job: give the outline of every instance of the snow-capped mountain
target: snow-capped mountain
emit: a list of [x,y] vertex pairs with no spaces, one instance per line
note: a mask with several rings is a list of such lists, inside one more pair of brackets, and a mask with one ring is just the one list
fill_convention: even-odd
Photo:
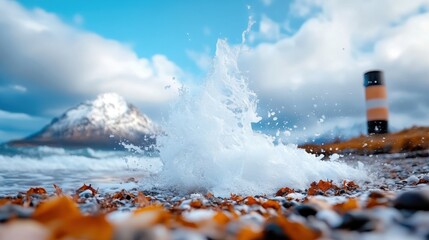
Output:
[[119,143],[123,141],[139,146],[149,147],[154,145],[157,142],[155,136],[160,132],[159,128],[145,115],[141,113],[136,107],[128,103],[120,96],[114,93],[106,93],[100,95],[93,101],[87,101],[67,111],[58,118],[54,118],[51,123],[38,132],[22,140],[13,141],[9,144],[22,146],[41,145],[68,147],[116,148],[120,147]]

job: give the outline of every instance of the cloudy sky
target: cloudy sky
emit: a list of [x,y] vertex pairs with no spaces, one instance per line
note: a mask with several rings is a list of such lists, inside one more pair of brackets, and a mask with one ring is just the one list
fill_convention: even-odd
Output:
[[[280,127],[288,142],[300,142],[328,134],[356,135],[365,130],[365,108],[363,84],[363,72],[379,68],[384,71],[387,85],[391,128],[398,129],[413,125],[429,125],[429,0],[324,0],[236,0],[178,1],[168,0],[146,1],[90,1],[26,0],[20,1],[0,0],[0,142],[29,135],[72,106],[106,92],[117,92],[158,122],[166,114],[169,104],[177,98],[180,86],[197,86],[203,82],[213,56],[217,39],[227,39],[231,45],[241,44],[241,33],[245,30],[250,15],[255,22],[249,35],[246,49],[240,57],[239,66],[248,79],[251,88],[259,96],[259,111],[264,120],[256,127],[274,132]],[[274,117],[268,112],[277,112]]]

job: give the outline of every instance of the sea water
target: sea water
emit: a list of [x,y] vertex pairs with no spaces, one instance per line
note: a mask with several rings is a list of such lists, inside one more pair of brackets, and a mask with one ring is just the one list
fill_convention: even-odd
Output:
[[[0,195],[16,194],[20,192],[25,192],[31,187],[45,187],[48,191],[53,192],[53,184],[60,186],[63,190],[72,192],[84,184],[92,184],[95,188],[99,188],[101,193],[117,191],[123,189],[142,188],[141,179],[149,179],[158,174],[162,168],[162,164],[158,157],[149,157],[134,151],[130,152],[120,151],[99,151],[88,148],[80,149],[50,148],[52,147],[28,147],[18,148],[4,145],[0,147]],[[146,183],[144,187],[151,188]]]
[[344,180],[361,180],[366,178],[366,172],[361,168],[354,168],[338,161],[322,161],[320,157],[309,154],[293,145],[274,144],[272,137],[258,133],[252,130],[251,124],[260,121],[257,112],[257,95],[249,89],[247,80],[240,71],[237,62],[242,50],[241,46],[229,46],[226,40],[218,40],[212,69],[202,87],[196,91],[183,91],[181,98],[174,105],[170,114],[163,127],[166,135],[159,138],[160,150],[160,156],[164,166],[159,179],[164,188],[171,188],[188,191],[209,191],[217,195],[227,195],[231,193],[248,194],[257,194],[272,193],[284,186],[302,189],[307,188],[312,181],[325,180],[333,180],[338,182]]

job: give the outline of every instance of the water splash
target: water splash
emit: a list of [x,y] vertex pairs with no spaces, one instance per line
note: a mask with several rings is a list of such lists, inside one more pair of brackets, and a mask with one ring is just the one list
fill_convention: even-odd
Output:
[[346,179],[361,180],[365,175],[362,170],[355,169],[339,162],[323,161],[319,158],[309,154],[295,146],[275,145],[272,138],[255,132],[251,129],[251,124],[260,120],[256,112],[257,102],[256,94],[249,89],[246,80],[239,70],[237,62],[240,52],[240,47],[230,47],[225,40],[218,40],[216,53],[213,63],[213,68],[204,85],[197,93],[185,93],[174,107],[164,127],[167,135],[160,138],[160,156],[164,164],[164,168],[160,178],[167,187],[188,191],[205,189],[219,195],[227,195],[231,192],[245,194],[251,194],[272,193],[280,187],[285,186],[302,189],[309,186],[312,181],[323,179],[331,179],[339,181]]
[[256,22],[253,19],[252,15],[250,15],[248,19],[248,24],[246,30],[245,29],[242,33],[242,39],[241,46],[244,46],[246,42],[246,38],[250,32],[252,27]]

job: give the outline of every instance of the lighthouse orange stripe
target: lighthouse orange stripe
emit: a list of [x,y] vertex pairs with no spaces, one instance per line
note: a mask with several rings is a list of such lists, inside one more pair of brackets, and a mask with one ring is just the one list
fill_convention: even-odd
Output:
[[367,110],[367,119],[368,121],[381,120],[388,120],[388,109],[386,108],[372,108]]
[[385,86],[381,85],[378,85],[374,86],[370,86],[366,87],[366,100],[377,99],[386,99],[387,97],[387,92]]

